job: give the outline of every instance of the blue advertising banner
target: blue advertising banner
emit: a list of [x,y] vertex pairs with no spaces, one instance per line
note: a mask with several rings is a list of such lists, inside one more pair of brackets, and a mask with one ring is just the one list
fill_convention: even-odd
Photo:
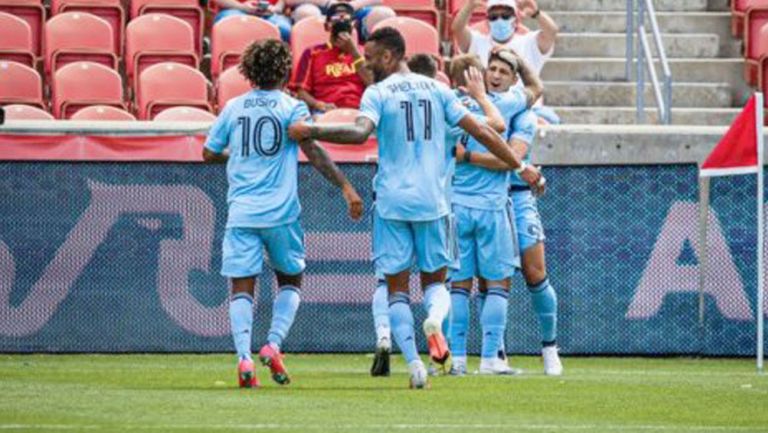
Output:
[[[170,163],[18,163],[0,164],[0,352],[232,351],[228,320],[228,282],[218,274],[221,258],[220,247],[226,215],[226,182],[223,166]],[[565,354],[669,354],[752,355],[755,345],[755,179],[749,176],[713,180],[708,242],[709,264],[704,287],[704,317],[699,321],[698,177],[696,165],[547,167],[549,192],[539,203],[547,237],[546,245],[549,276],[560,298],[558,342]],[[370,301],[376,283],[370,261],[371,212],[360,222],[349,221],[341,195],[310,167],[301,166],[299,182],[308,257],[301,307],[284,349],[289,352],[361,352],[373,350],[374,338]],[[539,352],[538,326],[525,285],[518,276],[511,297],[506,347],[513,353]],[[266,337],[275,285],[270,269],[259,278],[254,335],[256,344]],[[343,165],[343,169],[370,205],[373,165]],[[477,315],[473,313],[470,352],[479,350]],[[415,277],[411,289],[415,304],[421,300]],[[418,320],[424,317],[421,307],[414,305]]]

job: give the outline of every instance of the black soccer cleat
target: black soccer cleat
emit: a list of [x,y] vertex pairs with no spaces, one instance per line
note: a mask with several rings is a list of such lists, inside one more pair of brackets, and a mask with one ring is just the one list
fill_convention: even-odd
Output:
[[371,375],[375,377],[378,376],[390,376],[390,361],[391,345],[388,338],[382,338],[378,343],[376,349],[373,363],[370,370]]

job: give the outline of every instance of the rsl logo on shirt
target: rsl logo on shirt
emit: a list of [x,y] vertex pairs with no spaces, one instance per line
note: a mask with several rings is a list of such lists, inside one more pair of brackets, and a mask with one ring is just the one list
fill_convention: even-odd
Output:
[[345,76],[352,75],[356,73],[354,67],[350,64],[340,62],[330,63],[325,66],[325,72],[327,76],[331,76],[337,78]]

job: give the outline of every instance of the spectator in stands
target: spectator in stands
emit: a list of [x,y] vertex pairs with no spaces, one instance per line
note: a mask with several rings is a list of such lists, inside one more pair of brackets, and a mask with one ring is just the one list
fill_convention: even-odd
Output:
[[373,78],[370,71],[363,66],[365,61],[356,42],[352,37],[352,30],[354,23],[354,10],[350,3],[333,3],[327,8],[325,29],[329,32],[329,41],[319,45],[306,49],[302,55],[290,86],[292,90],[296,92],[299,99],[305,101],[313,112],[323,112],[336,108],[358,108],[366,86],[372,83]]
[[408,66],[411,72],[423,75],[433,79],[437,77],[438,65],[435,59],[429,54],[421,53],[412,55],[408,61]]
[[[470,29],[469,22],[472,14],[476,7],[481,5],[481,0],[468,0],[454,18],[451,27],[452,36],[462,51],[479,56],[484,65],[487,65],[490,54],[494,47],[510,48],[524,59],[536,75],[540,77],[543,66],[553,53],[556,39],[559,29],[557,24],[547,13],[540,10],[535,0],[489,0],[487,4],[487,19],[491,34],[486,35],[477,30]],[[520,19],[527,18],[537,19],[539,30],[520,34],[516,32]],[[552,123],[559,123],[559,117],[550,109],[542,106],[541,100],[534,109],[537,115]]]
[[229,16],[242,15],[254,15],[268,21],[278,27],[281,33],[281,37],[284,41],[289,42],[292,24],[291,19],[282,14],[286,5],[284,0],[212,0],[219,6],[220,10],[213,22],[217,22]]
[[[365,41],[377,23],[385,19],[396,16],[396,14],[393,9],[382,5],[382,0],[343,0],[351,5],[354,11],[354,18],[357,25],[358,35],[361,42]],[[294,8],[292,16],[295,22],[297,22],[306,17],[327,15],[327,10],[332,1],[326,0],[286,0],[288,5]]]

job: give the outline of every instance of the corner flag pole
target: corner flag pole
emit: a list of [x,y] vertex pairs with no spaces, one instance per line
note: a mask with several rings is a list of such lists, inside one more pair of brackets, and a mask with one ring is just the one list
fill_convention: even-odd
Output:
[[764,197],[764,138],[763,127],[764,117],[763,110],[764,102],[762,93],[756,93],[756,108],[757,158],[758,169],[757,174],[757,229],[758,233],[757,256],[757,349],[757,367],[758,373],[763,373],[764,363],[764,269],[764,207],[763,203]]

